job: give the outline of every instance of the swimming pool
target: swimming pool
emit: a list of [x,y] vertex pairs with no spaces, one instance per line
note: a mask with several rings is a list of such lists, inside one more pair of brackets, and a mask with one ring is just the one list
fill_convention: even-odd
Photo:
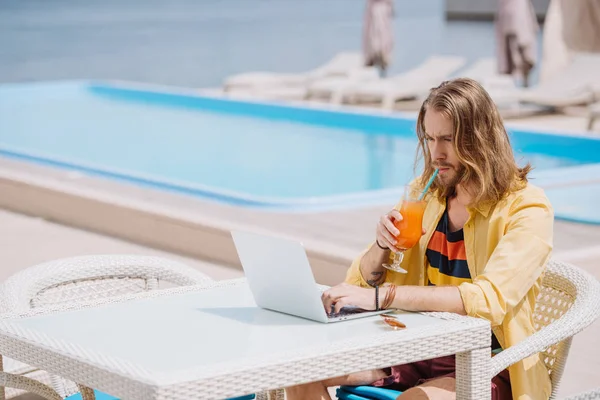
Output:
[[[63,82],[0,85],[0,155],[19,158],[177,192],[225,203],[279,210],[317,210],[396,201],[399,194],[398,187],[412,180],[415,148],[414,119],[383,113],[366,113],[223,99],[187,93],[95,82]],[[586,137],[512,130],[511,139],[520,163],[530,161],[535,167],[532,178],[556,188],[592,176],[600,161],[600,140]],[[592,172],[582,175],[573,171],[588,171],[592,166]]]

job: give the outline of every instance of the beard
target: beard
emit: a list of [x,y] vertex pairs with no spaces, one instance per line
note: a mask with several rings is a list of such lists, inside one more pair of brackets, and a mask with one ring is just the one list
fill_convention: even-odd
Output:
[[456,186],[462,181],[466,171],[466,169],[462,164],[456,167],[446,164],[443,165],[437,165],[436,168],[443,167],[448,167],[451,169],[444,174],[438,175],[437,179],[438,179],[441,188],[441,192],[442,196],[448,198],[456,194]]

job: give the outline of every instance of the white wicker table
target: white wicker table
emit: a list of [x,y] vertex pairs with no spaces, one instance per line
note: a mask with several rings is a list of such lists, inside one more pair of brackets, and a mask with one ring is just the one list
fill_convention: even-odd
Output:
[[26,314],[6,316],[0,323],[0,353],[127,400],[170,399],[219,399],[309,382],[363,370],[384,367],[457,353],[457,399],[490,399],[490,378],[488,372],[491,336],[489,323],[479,319],[442,313],[403,313],[398,316],[407,326],[406,330],[394,331],[376,317],[359,319],[330,324],[323,324],[260,309],[255,304],[246,282],[242,279],[133,295],[78,306],[33,311]]

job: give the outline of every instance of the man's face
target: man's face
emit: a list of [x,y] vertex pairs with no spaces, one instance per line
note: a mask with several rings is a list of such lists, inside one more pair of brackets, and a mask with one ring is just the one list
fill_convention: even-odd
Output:
[[454,188],[461,178],[464,172],[464,168],[460,163],[454,149],[454,127],[451,120],[441,113],[431,109],[426,112],[424,120],[425,136],[430,154],[432,165],[439,169],[438,180],[445,189]]

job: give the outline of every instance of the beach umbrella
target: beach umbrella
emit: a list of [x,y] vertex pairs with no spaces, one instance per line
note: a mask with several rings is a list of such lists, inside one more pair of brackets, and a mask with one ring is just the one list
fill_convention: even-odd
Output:
[[600,0],[551,0],[546,15],[544,25],[542,54],[543,54],[540,72],[540,82],[546,81],[561,73],[571,62],[573,54],[578,52],[595,53],[600,53]]
[[524,86],[528,86],[529,75],[537,61],[537,38],[539,27],[533,6],[530,0],[499,0],[495,23],[496,31],[496,49],[499,74],[510,74],[522,80]]
[[589,52],[596,53],[600,52],[600,1],[596,0],[561,0],[563,22],[563,36],[567,47],[570,51],[579,52]]
[[364,17],[363,34],[363,53],[366,66],[375,66],[380,68],[382,75],[384,75],[391,61],[391,57],[394,41],[392,23],[394,13],[393,0],[367,0]]

